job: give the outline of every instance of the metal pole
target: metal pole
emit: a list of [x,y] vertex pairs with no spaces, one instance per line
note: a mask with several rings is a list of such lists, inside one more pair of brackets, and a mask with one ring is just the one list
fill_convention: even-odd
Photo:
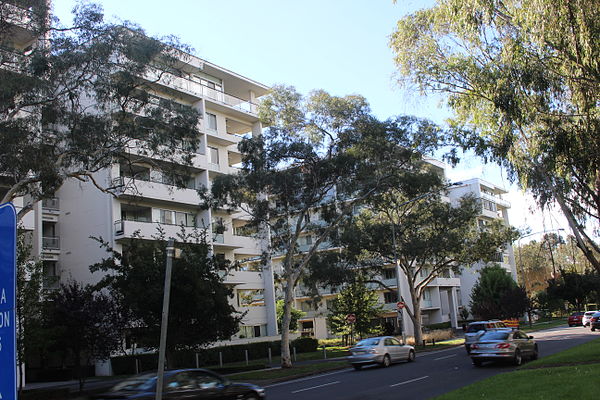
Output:
[[164,288],[163,301],[160,342],[158,367],[157,386],[155,400],[162,400],[163,385],[166,344],[168,321],[169,304],[170,298],[171,277],[172,267],[172,260],[174,253],[174,239],[169,239],[166,250],[166,264]]

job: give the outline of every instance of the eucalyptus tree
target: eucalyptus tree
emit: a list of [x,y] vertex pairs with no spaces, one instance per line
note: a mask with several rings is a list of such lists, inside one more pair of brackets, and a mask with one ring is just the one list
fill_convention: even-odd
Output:
[[198,142],[198,123],[201,115],[195,108],[178,100],[157,99],[148,94],[156,83],[175,79],[172,74],[177,63],[186,60],[187,48],[171,38],[156,39],[146,36],[142,29],[129,23],[116,24],[105,21],[100,6],[83,2],[73,10],[73,23],[67,27],[49,16],[49,2],[42,0],[22,1],[4,1],[0,3],[0,118],[0,173],[3,188],[0,202],[7,202],[24,195],[27,202],[19,212],[20,218],[30,210],[36,201],[52,196],[65,180],[74,179],[90,182],[99,189],[111,193],[120,188],[118,183],[98,179],[97,173],[115,163],[129,164],[145,156],[166,160],[164,165],[189,164]]
[[[351,264],[365,267],[374,271],[381,271],[385,266],[397,265],[407,283],[411,298],[407,299],[400,292],[397,297],[407,303],[406,311],[413,324],[416,344],[421,342],[421,300],[428,285],[445,271],[452,270],[459,272],[462,267],[468,267],[475,263],[493,261],[496,254],[518,237],[518,231],[499,220],[494,221],[482,228],[478,226],[477,217],[482,209],[479,201],[467,195],[454,205],[441,198],[446,188],[438,174],[431,172],[427,179],[415,177],[406,183],[412,188],[403,190],[394,189],[371,198],[366,202],[367,206],[355,220],[345,228],[340,241]],[[387,290],[396,291],[397,289],[384,286]],[[373,280],[383,285],[382,281]]]
[[421,10],[401,18],[390,40],[398,69],[400,82],[426,93],[442,94],[454,115],[450,122],[463,146],[474,149],[487,160],[495,161],[508,169],[510,176],[531,192],[542,207],[557,202],[567,220],[578,245],[596,270],[600,272],[600,260],[596,254],[600,249],[595,236],[585,227],[590,223],[596,231],[600,220],[600,116],[598,98],[600,94],[600,40],[600,10],[596,0],[437,0],[433,7]]
[[238,147],[242,153],[242,167],[238,175],[219,176],[213,181],[211,193],[204,193],[207,207],[229,207],[233,210],[241,210],[250,216],[249,224],[260,228],[261,238],[270,242],[270,247],[262,253],[264,268],[271,268],[272,256],[281,257],[281,279],[283,283],[284,305],[281,334],[282,338],[282,367],[290,367],[289,338],[291,313],[295,287],[307,271],[310,262],[319,251],[328,248],[335,240],[339,226],[352,217],[355,207],[372,196],[399,186],[406,176],[420,170],[417,166],[422,165],[422,153],[435,149],[443,135],[435,125],[409,117],[402,117],[382,122],[370,115],[368,104],[363,97],[356,95],[341,97],[330,95],[323,91],[314,91],[306,98],[290,87],[277,86],[259,108],[261,120],[267,127],[262,134],[243,140]]

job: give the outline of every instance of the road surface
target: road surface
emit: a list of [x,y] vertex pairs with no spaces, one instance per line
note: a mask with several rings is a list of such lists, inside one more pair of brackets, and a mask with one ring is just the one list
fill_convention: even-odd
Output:
[[[268,400],[301,400],[305,399],[316,400],[320,399],[333,400],[339,399],[350,400],[408,399],[414,400],[431,398],[499,373],[512,371],[516,367],[505,364],[486,364],[481,368],[474,367],[463,346],[454,348],[425,353],[418,353],[416,362],[395,364],[388,368],[367,367],[357,372],[350,368],[320,375],[266,386],[266,392]],[[530,333],[537,340],[541,358],[600,337],[600,333],[581,327],[561,327],[552,329]]]

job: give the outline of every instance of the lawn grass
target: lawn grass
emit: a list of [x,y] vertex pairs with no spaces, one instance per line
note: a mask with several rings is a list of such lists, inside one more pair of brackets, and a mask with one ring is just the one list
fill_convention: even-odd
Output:
[[564,351],[527,363],[520,367],[520,369],[525,369],[538,368],[550,366],[555,366],[573,363],[588,363],[593,362],[600,363],[600,337],[590,342],[585,343]]
[[235,380],[251,380],[255,381],[274,380],[284,378],[300,377],[343,368],[349,366],[348,361],[330,361],[332,362],[297,365],[292,368],[283,369],[279,368],[257,371],[252,371],[229,375],[228,378]]
[[567,325],[566,319],[563,318],[559,319],[555,319],[547,321],[542,321],[534,323],[531,328],[528,323],[521,324],[521,330],[524,332],[532,332],[540,330],[552,328],[564,325]]
[[521,370],[508,373],[503,373],[435,398],[436,400],[495,399],[501,400],[523,398],[528,400],[545,399],[598,399],[600,388],[600,363],[574,366],[538,369],[532,370]]
[[[298,353],[295,361],[324,360],[324,355],[322,349],[315,352],[303,353]],[[348,356],[348,349],[343,347],[334,347],[332,348],[326,348],[327,355],[327,359],[342,357]],[[260,359],[255,359],[249,360],[248,365],[254,365],[269,366],[269,358],[262,358]],[[246,361],[241,361],[237,362],[223,363],[223,367],[241,367],[246,366]],[[273,356],[272,359],[271,366],[277,366],[281,364],[281,356]],[[219,364],[204,366],[201,368],[213,369],[220,368]]]

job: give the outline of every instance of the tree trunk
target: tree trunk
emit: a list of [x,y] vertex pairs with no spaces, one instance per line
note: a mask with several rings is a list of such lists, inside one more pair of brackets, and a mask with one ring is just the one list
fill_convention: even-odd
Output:
[[414,333],[415,345],[420,345],[422,342],[422,335],[421,312],[420,297],[414,288],[410,287],[413,309],[413,314],[411,317],[413,323]]
[[289,336],[290,332],[291,312],[294,295],[294,281],[293,277],[288,277],[286,281],[284,304],[284,309],[281,327],[281,368],[292,368],[292,362],[290,352],[290,343]]

